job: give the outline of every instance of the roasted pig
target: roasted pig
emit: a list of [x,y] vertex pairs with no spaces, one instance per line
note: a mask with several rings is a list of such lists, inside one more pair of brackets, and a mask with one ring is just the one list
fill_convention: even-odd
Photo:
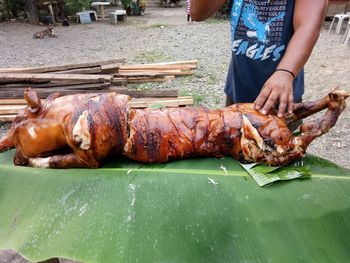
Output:
[[[262,162],[272,165],[284,165],[302,157],[311,141],[325,133],[334,126],[339,116],[346,106],[345,101],[349,94],[344,91],[336,89],[319,101],[294,104],[294,112],[279,119],[273,110],[266,116],[255,110],[252,103],[237,104],[221,109],[211,109],[196,107],[157,109],[130,109],[129,96],[113,93],[91,94],[79,94],[60,97],[55,93],[42,102],[33,89],[26,89],[25,96],[28,106],[16,116],[8,133],[0,142],[0,153],[15,147],[14,165],[25,165],[44,168],[99,167],[107,157],[123,155],[133,160],[145,163],[163,163],[172,160],[203,156],[219,157],[229,155],[243,163]],[[287,126],[324,109],[328,109],[322,118],[312,121],[300,125],[300,135],[294,136]]]

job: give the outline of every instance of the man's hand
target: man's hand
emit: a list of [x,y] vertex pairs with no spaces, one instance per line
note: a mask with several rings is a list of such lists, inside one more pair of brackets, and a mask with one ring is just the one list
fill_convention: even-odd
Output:
[[[313,48],[318,38],[320,30],[323,24],[327,4],[327,0],[295,0],[295,4],[293,20],[294,33],[289,43],[285,53],[277,68],[290,70],[296,75],[298,74],[305,64],[310,55]],[[293,78],[290,73],[282,71],[276,71],[266,82],[255,102],[255,108],[265,114],[277,103],[279,103],[278,116],[282,118],[287,108],[288,112],[293,112]]]
[[255,101],[255,109],[260,111],[262,114],[266,115],[270,110],[273,107],[279,102],[278,117],[283,117],[286,110],[287,109],[289,113],[293,112],[294,101],[293,94],[293,77],[290,73],[282,71],[276,71],[265,83],[260,93]]

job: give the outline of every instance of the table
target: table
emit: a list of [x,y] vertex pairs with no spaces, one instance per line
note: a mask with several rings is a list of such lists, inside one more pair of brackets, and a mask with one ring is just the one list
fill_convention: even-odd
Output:
[[106,17],[105,16],[104,6],[109,6],[110,4],[110,2],[93,2],[92,1],[91,6],[94,7],[98,6],[100,11],[100,15],[102,19]]

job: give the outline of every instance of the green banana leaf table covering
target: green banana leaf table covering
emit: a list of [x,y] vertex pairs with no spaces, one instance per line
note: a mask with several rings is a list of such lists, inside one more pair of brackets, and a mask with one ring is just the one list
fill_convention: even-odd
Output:
[[111,162],[99,169],[74,169],[60,170],[17,167],[12,165],[13,150],[0,155],[0,249],[15,249],[29,260],[38,261],[55,257],[68,258],[84,262],[272,262],[280,263],[311,262],[350,262],[350,171],[323,159],[308,155],[304,161],[309,167],[312,175],[310,179],[298,179],[286,182],[279,182],[260,188],[239,163],[228,157],[219,159],[207,158],[176,161],[159,165],[144,165],[126,160]]

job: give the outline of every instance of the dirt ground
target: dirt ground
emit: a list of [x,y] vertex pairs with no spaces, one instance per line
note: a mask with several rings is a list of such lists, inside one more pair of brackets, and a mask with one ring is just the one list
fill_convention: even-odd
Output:
[[[221,107],[224,103],[224,95],[223,90],[229,58],[229,23],[225,21],[210,20],[205,22],[187,25],[184,7],[180,8],[148,8],[144,17],[129,17],[126,23],[120,22],[116,25],[110,25],[107,21],[95,22],[89,25],[72,25],[67,28],[57,25],[54,30],[61,36],[56,39],[32,40],[33,33],[42,30],[42,27],[17,22],[11,23],[0,23],[0,67],[22,67],[52,65],[126,57],[128,63],[171,61],[178,60],[199,59],[199,67],[194,76],[181,78],[167,84],[142,84],[141,88],[178,88],[181,94],[192,94],[197,105],[213,107]],[[342,45],[342,36],[326,32],[330,23],[325,23],[323,31],[310,59],[305,67],[306,85],[304,100],[315,100],[325,95],[337,85],[350,92],[350,46]],[[340,117],[335,127],[325,135],[314,141],[308,148],[308,152],[330,160],[345,167],[350,168],[350,107],[348,107]],[[11,251],[1,251],[0,256],[0,262],[28,262]],[[6,132],[8,125],[0,124],[0,136]]]

